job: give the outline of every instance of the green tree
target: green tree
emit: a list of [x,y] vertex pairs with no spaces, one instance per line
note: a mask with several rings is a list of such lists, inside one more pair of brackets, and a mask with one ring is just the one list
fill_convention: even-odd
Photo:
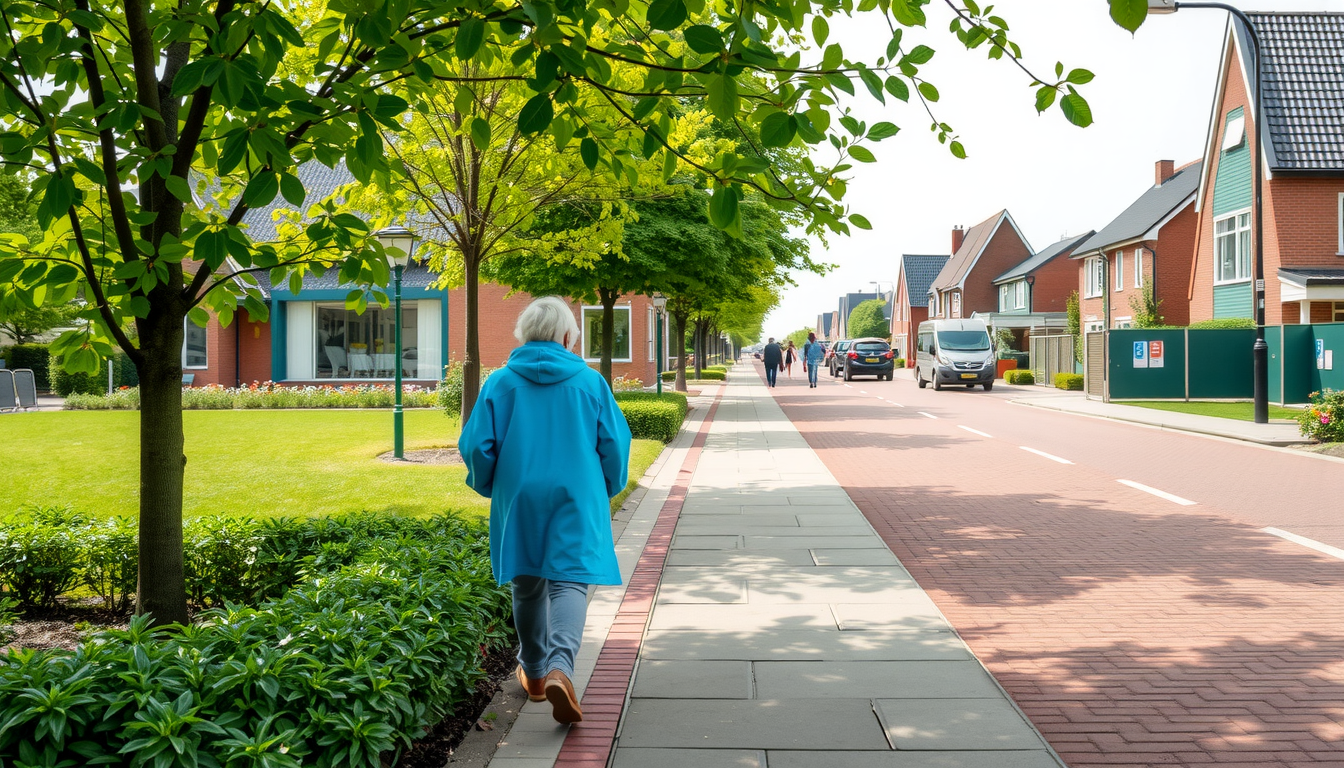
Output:
[[815,332],[814,328],[804,327],[789,334],[785,337],[785,341],[792,341],[797,348],[801,349],[808,340],[808,335]]
[[851,311],[847,323],[848,334],[852,338],[868,337],[887,338],[891,335],[888,322],[884,317],[883,313],[886,302],[880,299],[873,299],[862,302]]
[[1132,313],[1133,327],[1141,329],[1159,327],[1163,325],[1164,318],[1159,312],[1161,300],[1156,299],[1152,281],[1148,280],[1140,289],[1140,293],[1130,297],[1129,302]]
[[1081,309],[1079,292],[1075,289],[1066,300],[1066,312],[1068,331],[1074,340],[1074,353],[1075,361],[1079,363],[1083,362],[1083,340],[1081,330]]

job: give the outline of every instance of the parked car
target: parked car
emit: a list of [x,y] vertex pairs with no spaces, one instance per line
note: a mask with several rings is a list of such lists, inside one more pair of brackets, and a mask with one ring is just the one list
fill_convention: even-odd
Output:
[[836,341],[834,344],[827,352],[825,360],[832,377],[837,377],[841,374],[838,368],[839,364],[837,358],[845,353],[852,342],[850,339]]
[[996,365],[992,345],[985,323],[979,320],[965,319],[924,321],[919,325],[916,342],[915,378],[919,387],[924,388],[931,382],[935,391],[954,384],[965,384],[969,389],[979,384],[987,391],[992,389],[996,373]]
[[879,338],[863,338],[853,340],[843,355],[837,358],[845,381],[851,381],[856,375],[875,375],[879,380],[884,379],[891,380],[894,376],[894,353],[887,341]]

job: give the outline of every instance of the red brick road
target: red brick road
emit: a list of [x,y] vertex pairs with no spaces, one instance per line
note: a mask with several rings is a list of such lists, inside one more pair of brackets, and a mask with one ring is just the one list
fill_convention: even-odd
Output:
[[[1344,516],[1344,464],[1012,405],[999,393],[918,391],[911,382],[856,381],[848,388],[827,379],[818,390],[785,381],[774,392],[785,411],[897,555],[1070,766],[1119,765],[1344,766],[1344,562],[1260,531],[1268,524],[1339,544],[1340,516]],[[1124,477],[1198,501],[1185,507],[1116,483]],[[1024,444],[1072,461],[1065,465],[1020,449]],[[986,438],[961,428],[962,424],[993,435]]]

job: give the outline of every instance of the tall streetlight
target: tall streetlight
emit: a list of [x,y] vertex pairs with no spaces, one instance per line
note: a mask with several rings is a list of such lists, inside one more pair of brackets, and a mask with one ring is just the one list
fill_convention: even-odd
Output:
[[657,395],[661,396],[663,384],[662,378],[663,358],[663,320],[667,301],[666,297],[659,292],[655,292],[652,296],[652,300],[655,311],[655,326],[656,388]]
[[416,243],[416,237],[405,227],[394,225],[381,230],[374,235],[382,245],[394,268],[395,288],[394,332],[395,344],[393,365],[394,369],[394,458],[398,460],[403,459],[404,433],[402,398],[402,297],[401,293],[403,270],[410,260]]
[[1255,114],[1252,119],[1255,137],[1252,152],[1254,253],[1253,315],[1257,333],[1253,345],[1253,398],[1255,423],[1268,423],[1268,348],[1265,338],[1265,285],[1263,253],[1262,178],[1262,146],[1261,139],[1263,106],[1261,100],[1262,84],[1262,48],[1259,36],[1249,17],[1241,10],[1228,4],[1216,2],[1178,2],[1174,0],[1148,0],[1148,14],[1153,15],[1169,14],[1185,8],[1207,8],[1224,10],[1236,17],[1245,27],[1252,45],[1253,63],[1253,85],[1251,95]]

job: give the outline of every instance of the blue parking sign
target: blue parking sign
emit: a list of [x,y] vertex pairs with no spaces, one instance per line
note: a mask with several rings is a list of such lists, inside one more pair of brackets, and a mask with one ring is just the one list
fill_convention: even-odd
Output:
[[1149,368],[1148,346],[1148,342],[1144,341],[1135,341],[1133,344],[1133,368]]

